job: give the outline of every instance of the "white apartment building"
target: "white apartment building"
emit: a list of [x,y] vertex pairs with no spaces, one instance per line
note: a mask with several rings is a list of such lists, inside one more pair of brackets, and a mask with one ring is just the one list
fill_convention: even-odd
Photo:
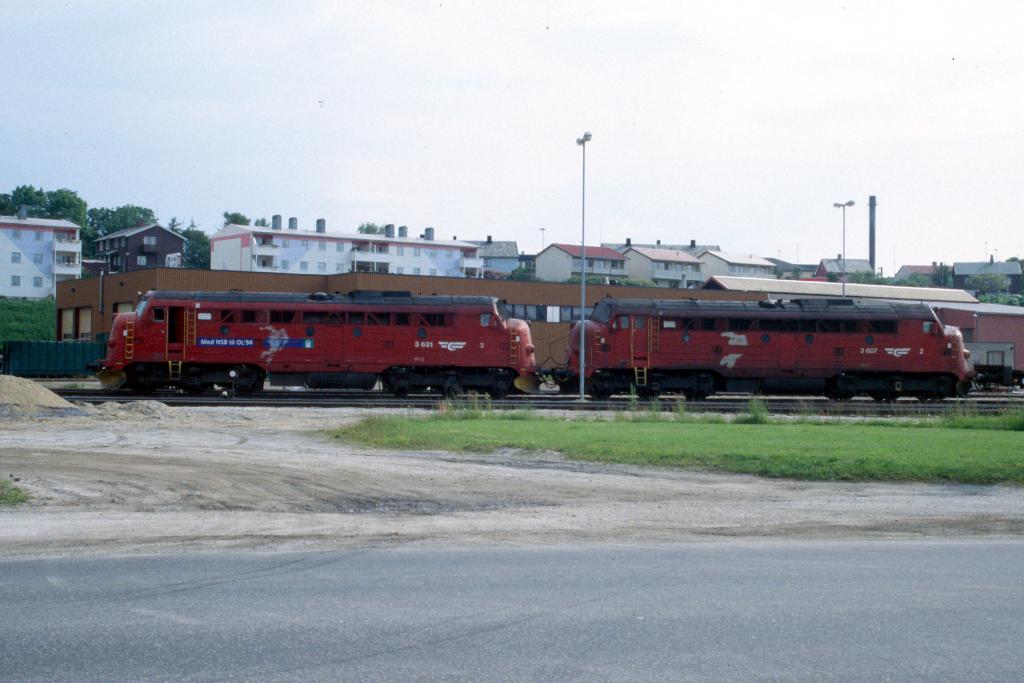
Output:
[[290,217],[288,228],[283,230],[280,216],[274,216],[270,227],[227,225],[210,238],[211,269],[218,270],[306,274],[327,274],[355,272],[478,278],[482,276],[484,261],[477,254],[477,245],[468,242],[435,240],[433,228],[426,228],[422,237],[408,237],[407,227],[386,226],[385,234],[364,234],[328,233],[323,219],[318,220],[316,230],[299,230],[296,219]]
[[701,253],[698,257],[704,264],[704,276],[709,277],[719,275],[769,278],[775,278],[775,264],[763,258],[751,255],[707,250]]
[[43,298],[54,295],[57,281],[81,278],[81,243],[79,237],[79,226],[66,220],[36,218],[20,215],[16,216],[0,216],[0,296],[24,298]]
[[[559,243],[553,243],[537,254],[535,272],[538,279],[546,281],[561,282],[581,274],[582,268],[582,246]],[[625,257],[620,253],[607,247],[586,246],[586,270],[588,277],[593,276],[612,278],[626,278]]]
[[629,246],[622,254],[626,259],[626,269],[630,279],[653,281],[656,286],[683,289],[700,287],[703,282],[703,263],[695,257],[684,251]]

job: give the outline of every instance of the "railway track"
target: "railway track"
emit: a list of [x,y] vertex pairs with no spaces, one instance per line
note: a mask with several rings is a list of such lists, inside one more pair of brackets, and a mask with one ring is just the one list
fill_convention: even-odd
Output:
[[[124,402],[154,400],[168,405],[187,407],[256,407],[389,408],[436,410],[443,408],[466,409],[599,411],[677,411],[682,400],[672,397],[654,401],[640,401],[625,396],[581,402],[574,396],[549,395],[514,396],[499,400],[482,397],[465,397],[446,399],[438,395],[424,394],[400,398],[371,391],[289,391],[271,390],[248,396],[190,395],[173,392],[157,392],[149,396],[78,389],[54,389],[56,393],[67,400],[83,403]],[[818,397],[758,397],[771,415],[805,415],[863,417],[896,417],[939,416],[965,412],[980,414],[997,414],[1024,410],[1024,396],[982,396],[931,402],[909,400],[881,403],[866,399],[838,402]],[[745,394],[724,394],[702,401],[684,401],[684,410],[689,413],[728,413],[747,412],[753,397]]]

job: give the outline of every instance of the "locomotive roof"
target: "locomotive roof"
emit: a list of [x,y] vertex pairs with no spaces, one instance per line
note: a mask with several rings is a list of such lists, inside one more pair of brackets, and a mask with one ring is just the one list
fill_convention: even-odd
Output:
[[490,307],[498,299],[494,297],[482,296],[413,295],[409,292],[386,292],[357,290],[346,294],[317,292],[313,293],[206,291],[180,291],[154,290],[147,293],[150,300],[159,299],[172,299],[205,302],[221,302],[243,304],[308,304],[416,306],[479,306]]
[[703,317],[722,316],[735,317],[784,318],[812,316],[827,319],[915,319],[934,320],[934,314],[930,307],[921,303],[912,303],[866,300],[815,298],[783,301],[762,301],[756,302],[740,301],[623,299],[605,298],[602,303],[608,303],[616,314],[627,313]]

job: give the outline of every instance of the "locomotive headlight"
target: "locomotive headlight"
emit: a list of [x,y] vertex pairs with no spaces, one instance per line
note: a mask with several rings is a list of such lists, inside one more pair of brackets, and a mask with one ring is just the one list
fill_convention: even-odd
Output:
[[237,372],[233,369],[229,371],[229,377],[233,379],[237,378]]

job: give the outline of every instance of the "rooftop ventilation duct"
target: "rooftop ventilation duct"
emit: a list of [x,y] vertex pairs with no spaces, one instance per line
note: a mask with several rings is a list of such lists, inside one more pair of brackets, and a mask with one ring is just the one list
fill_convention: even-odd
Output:
[[23,220],[27,219],[28,215],[28,205],[21,205],[18,210],[17,215],[19,219]]
[[297,230],[298,226],[297,217],[290,217],[288,220],[288,230]]
[[[398,231],[398,236],[402,238],[406,238],[408,234],[408,230],[407,226],[399,226]],[[394,227],[392,224],[392,228]]]
[[426,227],[424,231],[424,239],[432,242],[435,238],[434,229],[433,227]]
[[272,216],[271,223],[272,230],[282,230],[282,217],[279,213]]
[[393,238],[395,235],[395,226],[392,224],[388,224],[384,226],[384,233],[385,237],[389,238]]
[[326,229],[326,220],[323,218],[318,218],[316,221],[316,233],[325,233]]

